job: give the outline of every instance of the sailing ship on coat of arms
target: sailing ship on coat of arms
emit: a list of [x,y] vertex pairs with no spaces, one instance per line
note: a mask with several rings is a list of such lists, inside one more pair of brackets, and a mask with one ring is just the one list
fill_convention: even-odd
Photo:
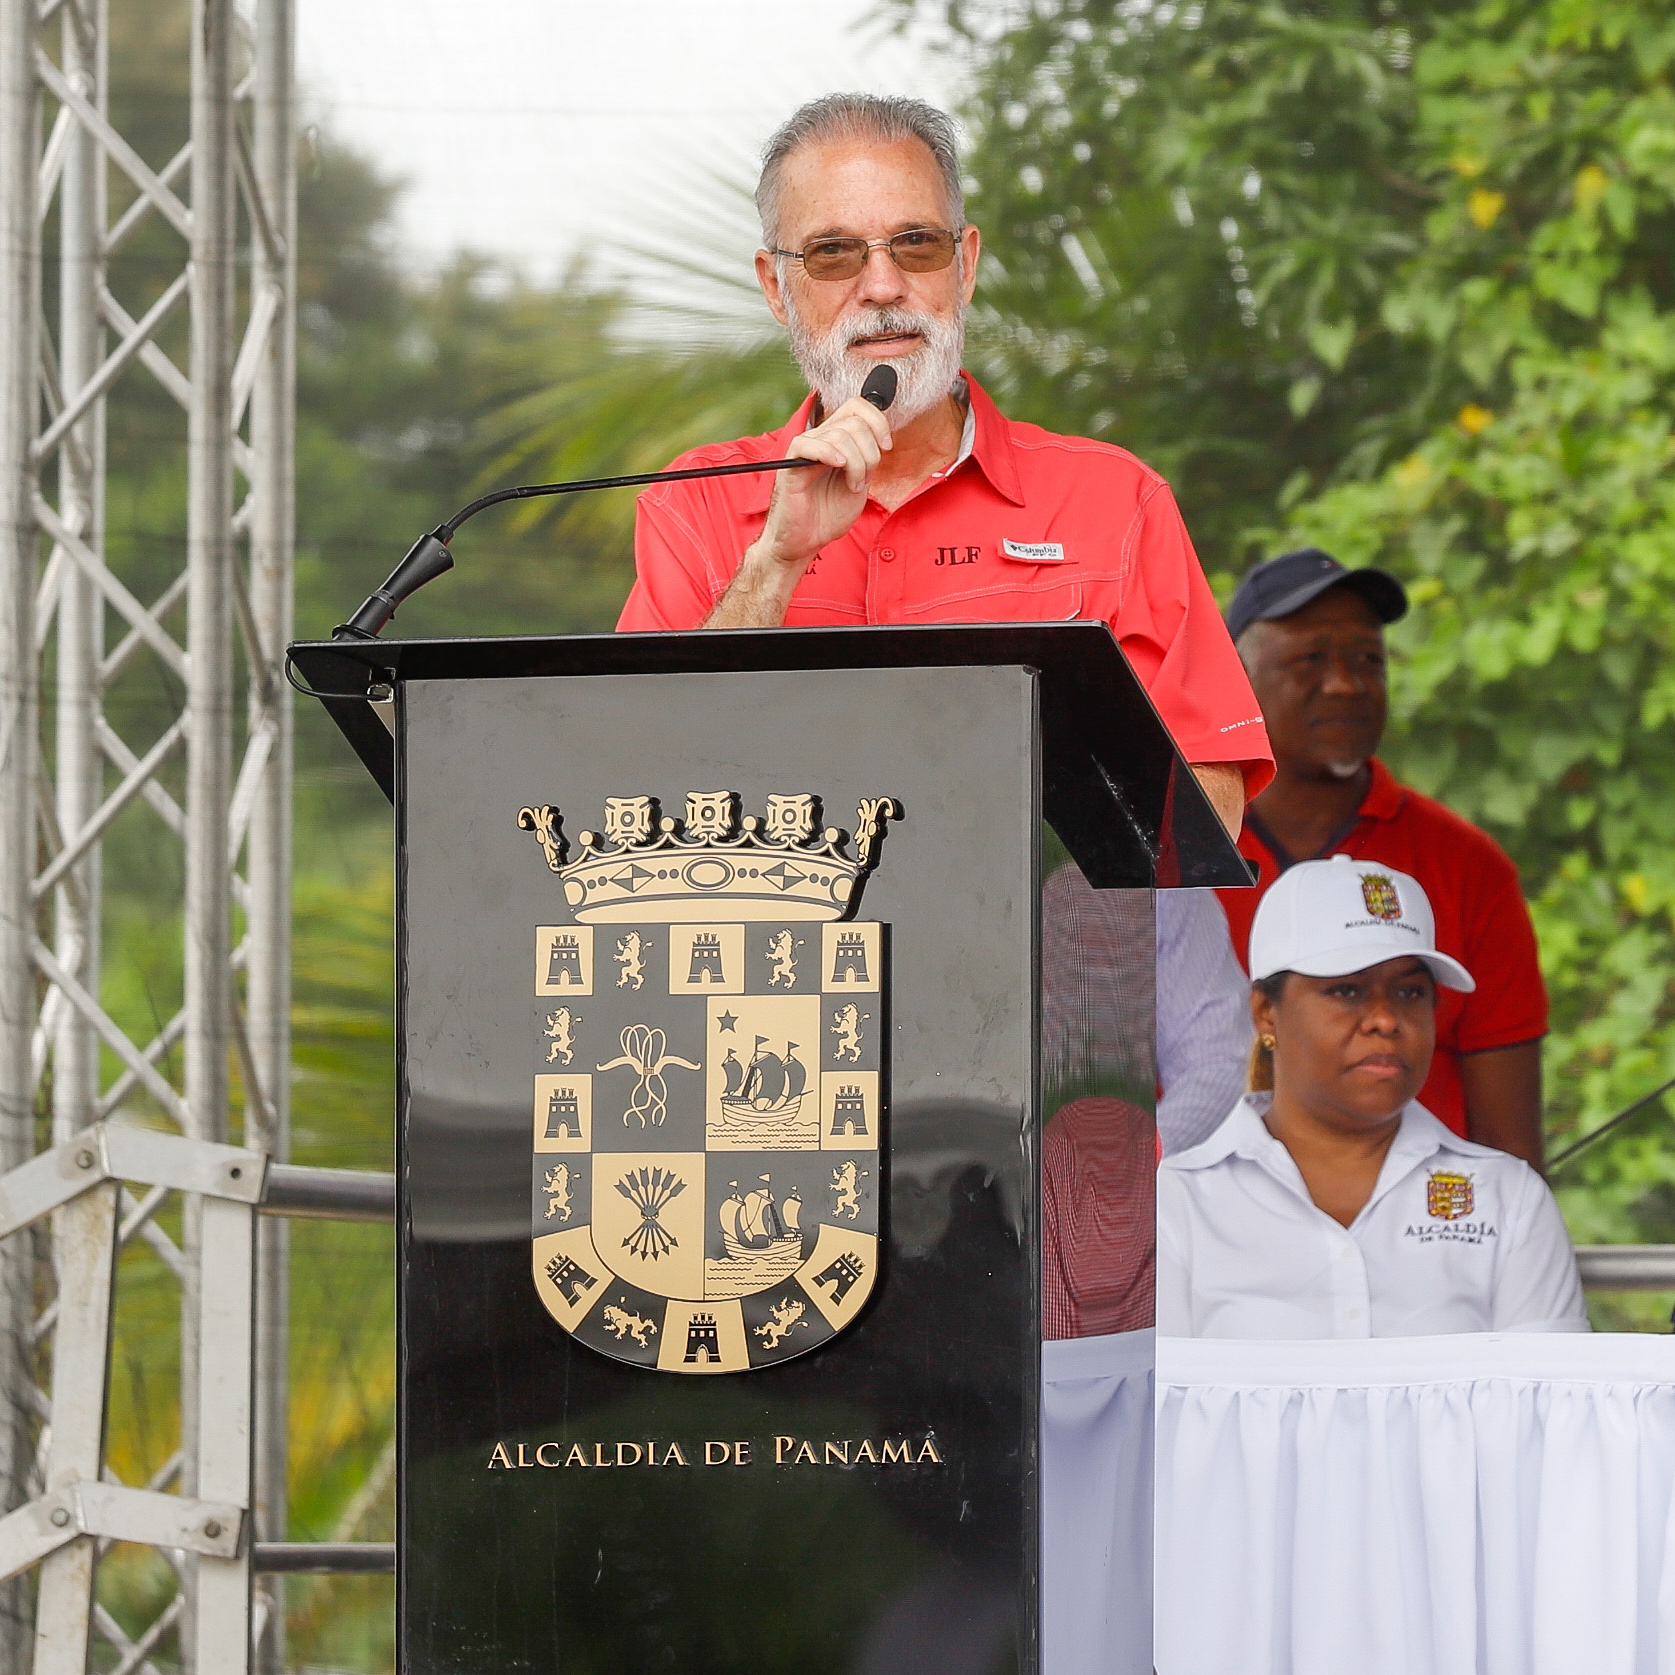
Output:
[[823,822],[819,797],[808,793],[769,795],[764,815],[742,815],[737,792],[691,792],[679,818],[645,795],[606,798],[603,831],[579,830],[573,859],[558,807],[529,804],[516,817],[562,888],[568,919],[534,926],[532,1273],[544,1307],[574,1337],[616,1360],[682,1373],[743,1371],[776,1364],[828,1341],[856,1319],[877,1281],[888,986],[886,926],[853,918],[898,803],[887,797],[861,801],[853,837]]

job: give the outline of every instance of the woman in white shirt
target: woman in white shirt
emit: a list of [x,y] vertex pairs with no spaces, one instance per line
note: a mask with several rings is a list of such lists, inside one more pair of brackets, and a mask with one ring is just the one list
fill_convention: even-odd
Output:
[[1158,1330],[1168,1335],[1258,1339],[1342,1338],[1476,1332],[1589,1330],[1571,1243],[1551,1192],[1525,1162],[1456,1136],[1414,1098],[1428,1074],[1434,1044],[1436,984],[1470,992],[1474,981],[1459,963],[1436,950],[1432,909],[1420,885],[1406,874],[1341,855],[1292,867],[1270,889],[1258,910],[1251,938],[1252,1013],[1257,1035],[1249,1092],[1207,1141],[1163,1161],[1158,1180]]

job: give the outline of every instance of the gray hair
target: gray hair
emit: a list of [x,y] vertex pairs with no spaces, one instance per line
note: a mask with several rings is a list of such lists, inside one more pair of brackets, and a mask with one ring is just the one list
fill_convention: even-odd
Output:
[[762,170],[755,196],[765,243],[771,249],[779,246],[781,218],[780,183],[786,158],[804,146],[840,139],[863,139],[885,146],[916,138],[929,148],[943,177],[952,228],[957,231],[964,226],[964,199],[955,123],[948,114],[926,102],[908,97],[842,93],[825,96],[803,105],[772,136],[764,149]]

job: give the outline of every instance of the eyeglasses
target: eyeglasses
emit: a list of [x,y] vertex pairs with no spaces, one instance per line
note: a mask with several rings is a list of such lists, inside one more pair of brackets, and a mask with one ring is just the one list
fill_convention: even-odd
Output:
[[906,230],[886,240],[869,241],[858,237],[832,237],[813,240],[800,251],[773,249],[773,255],[800,260],[809,278],[832,281],[851,280],[862,273],[873,249],[886,249],[899,269],[911,273],[927,273],[945,270],[954,260],[957,243],[957,233],[942,229],[924,228]]

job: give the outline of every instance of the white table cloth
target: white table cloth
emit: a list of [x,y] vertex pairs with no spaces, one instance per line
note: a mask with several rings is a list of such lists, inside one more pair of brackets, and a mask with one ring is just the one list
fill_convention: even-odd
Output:
[[1491,1335],[1283,1343],[1158,1339],[1155,1638],[1158,1675],[1659,1675],[1675,1668],[1675,1339],[1639,1335]]
[[1153,1332],[1146,1330],[1043,1343],[1041,1436],[1042,1506],[1042,1675],[1145,1675],[1152,1667],[1151,1568],[1153,1437]]

